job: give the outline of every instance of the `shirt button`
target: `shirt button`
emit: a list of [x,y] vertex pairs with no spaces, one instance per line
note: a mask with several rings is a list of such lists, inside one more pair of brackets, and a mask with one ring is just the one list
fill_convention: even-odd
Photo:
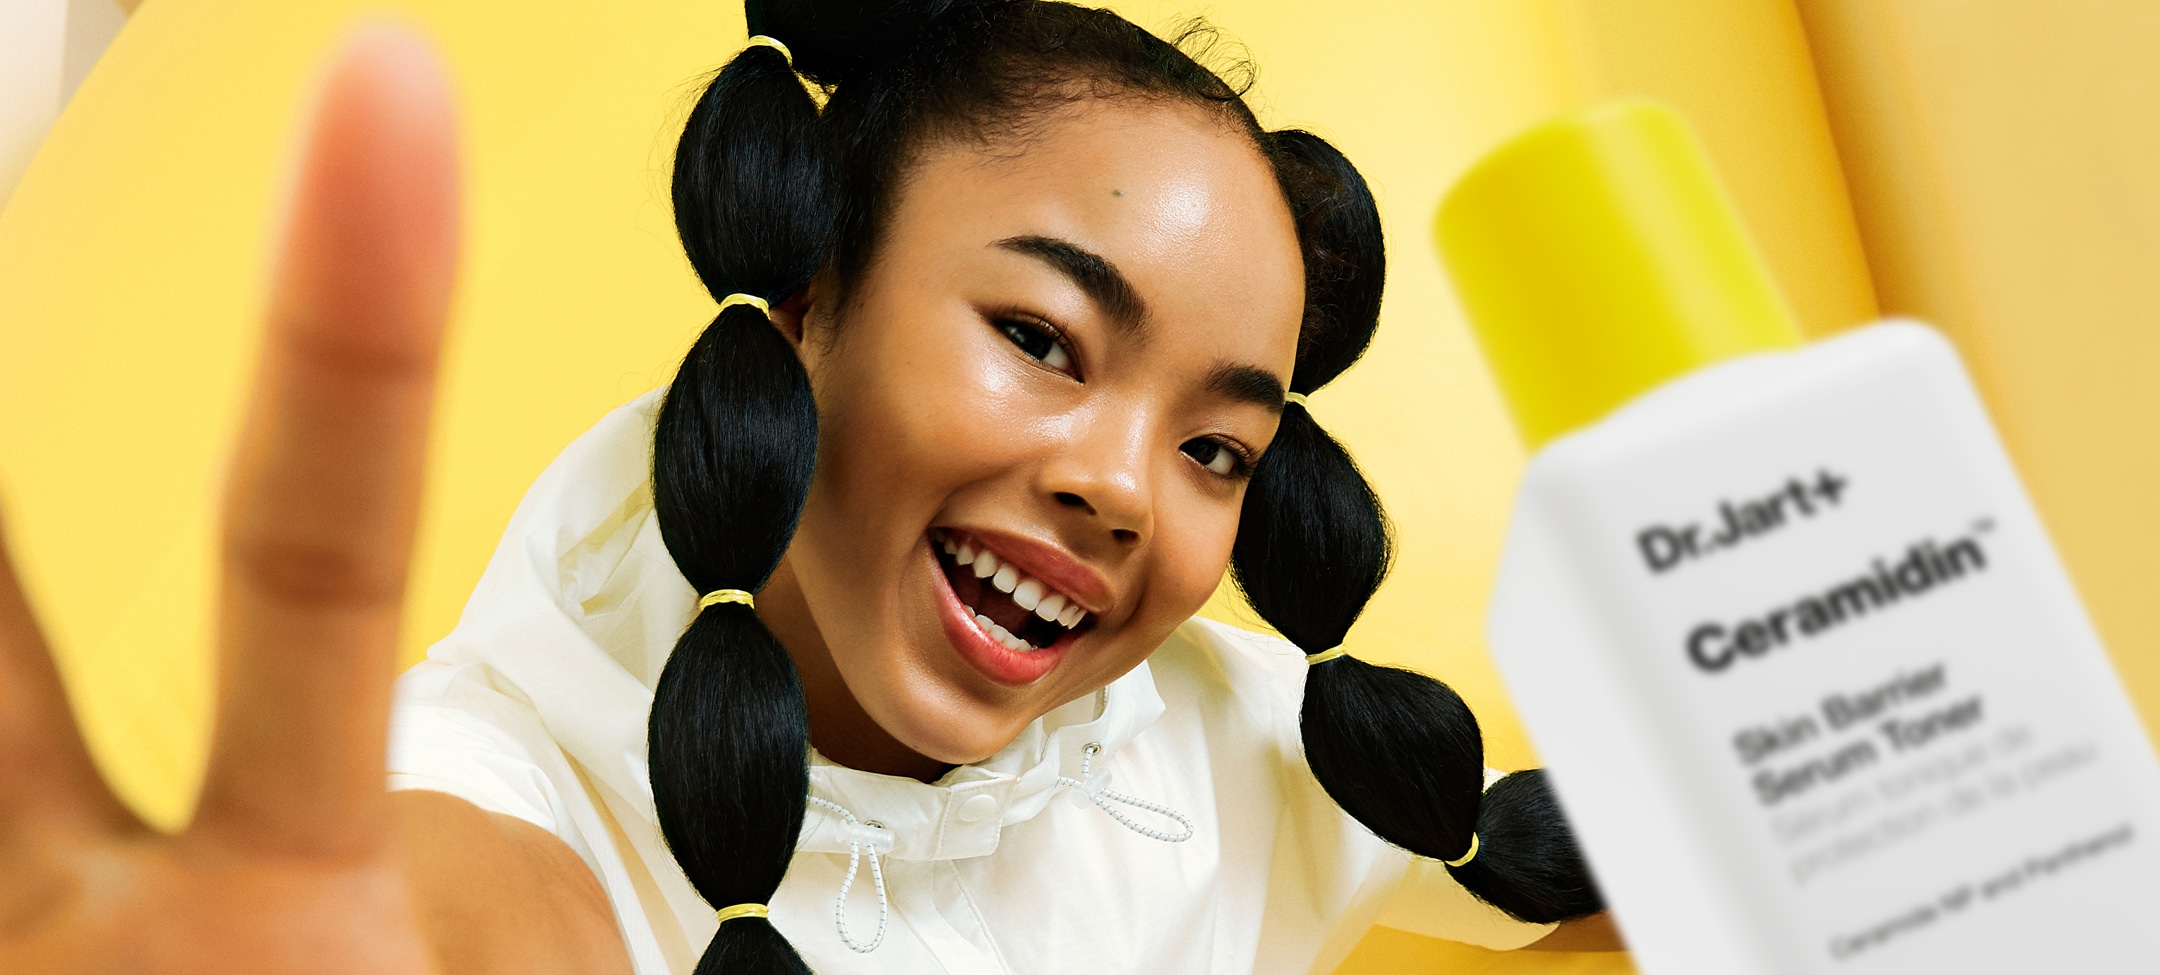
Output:
[[989,818],[997,812],[998,804],[994,797],[984,794],[977,794],[963,801],[957,811],[957,818],[964,823],[976,823]]

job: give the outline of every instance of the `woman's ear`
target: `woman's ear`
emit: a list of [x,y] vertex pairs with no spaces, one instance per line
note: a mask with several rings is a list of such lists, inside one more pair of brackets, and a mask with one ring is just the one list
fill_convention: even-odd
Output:
[[776,328],[800,355],[805,331],[805,323],[812,305],[811,292],[814,288],[806,286],[771,306],[769,317]]
[[806,285],[771,306],[770,317],[775,327],[801,357],[814,350],[805,344],[811,330],[822,330],[827,340],[837,311],[832,299],[836,291],[829,268],[815,273]]

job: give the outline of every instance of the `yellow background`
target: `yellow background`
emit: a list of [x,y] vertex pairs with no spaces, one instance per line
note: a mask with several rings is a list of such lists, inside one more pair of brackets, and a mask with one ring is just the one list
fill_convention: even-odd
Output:
[[[1457,685],[1484,719],[1494,765],[1535,764],[1480,643],[1482,609],[1522,455],[1450,298],[1424,229],[1444,188],[1478,153],[1540,117],[1609,94],[1650,94],[1673,100],[1698,127],[1806,327],[1817,335],[1893,311],[1941,322],[1963,348],[2148,722],[2160,715],[2160,607],[2140,553],[2160,544],[2160,453],[2149,432],[2160,411],[2160,385],[2143,381],[2160,349],[2160,166],[2159,10],[2136,0],[1975,5],[1949,0],[1369,0],[1330,7],[1284,0],[1126,0],[1113,6],[1149,27],[1204,11],[1259,62],[1256,104],[1270,125],[1304,125],[1336,141],[1376,185],[1394,256],[1383,329],[1365,362],[1313,400],[1318,415],[1356,451],[1398,520],[1401,563],[1351,641],[1363,657],[1414,664]],[[204,750],[212,500],[255,339],[265,252],[292,119],[319,56],[363,3],[254,0],[148,0],[77,95],[0,218],[0,490],[18,559],[55,644],[94,750],[128,799],[167,826],[184,820]],[[711,310],[674,241],[665,188],[674,131],[702,79],[742,43],[740,8],[716,0],[406,0],[388,5],[433,34],[448,54],[464,108],[469,228],[405,641],[408,659],[449,628],[525,485],[562,445],[610,407],[663,380]],[[1376,928],[1343,971],[1629,971],[1623,956],[1498,955]],[[1232,600],[1210,612],[1245,619]]]

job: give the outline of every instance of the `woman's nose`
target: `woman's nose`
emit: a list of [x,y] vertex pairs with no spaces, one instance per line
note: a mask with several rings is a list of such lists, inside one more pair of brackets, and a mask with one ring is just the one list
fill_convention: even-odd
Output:
[[1140,423],[1097,422],[1083,425],[1080,434],[1042,468],[1041,488],[1059,507],[1088,522],[1088,533],[1102,532],[1119,545],[1132,545],[1152,535],[1152,510],[1145,436]]

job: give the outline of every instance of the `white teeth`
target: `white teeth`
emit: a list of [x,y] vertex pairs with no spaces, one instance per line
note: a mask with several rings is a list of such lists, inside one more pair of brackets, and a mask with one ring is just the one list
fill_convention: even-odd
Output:
[[986,630],[992,638],[1005,647],[1012,650],[1022,652],[1037,649],[995,622],[988,622]]
[[1011,650],[1022,652],[1038,649],[1012,633],[985,615],[977,614],[974,619],[978,626],[995,641]]
[[[1016,604],[1046,621],[1053,621],[1068,629],[1075,627],[1087,617],[1087,612],[1041,581],[1025,575],[987,549],[977,549],[971,539],[946,537],[942,541],[943,548],[954,560],[955,565],[968,569],[977,578],[984,579],[999,590],[1010,595]],[[1016,649],[1036,649],[1008,631],[1000,630]],[[987,632],[996,624],[983,615],[976,616]]]

